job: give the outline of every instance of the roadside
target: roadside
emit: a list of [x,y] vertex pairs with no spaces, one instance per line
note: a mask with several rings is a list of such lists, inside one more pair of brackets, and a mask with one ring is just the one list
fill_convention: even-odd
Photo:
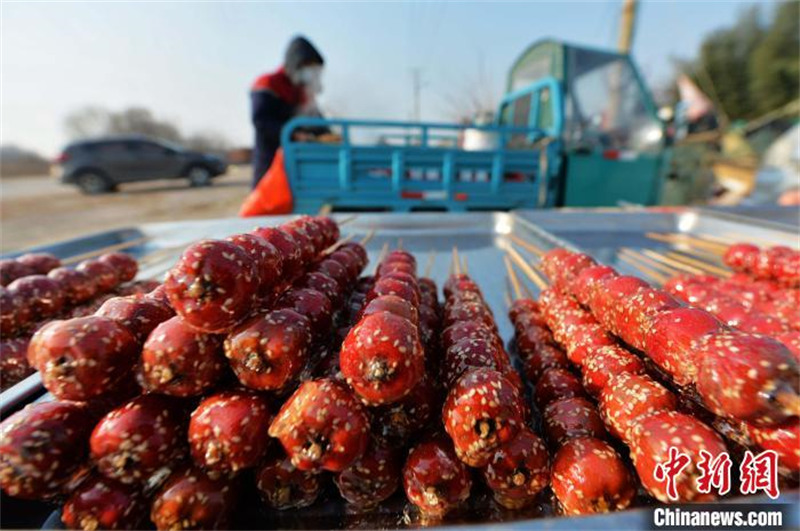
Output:
[[250,180],[250,166],[230,167],[227,174],[215,180],[212,186],[204,188],[189,188],[185,180],[155,181],[123,185],[118,193],[96,196],[84,196],[75,187],[62,185],[50,176],[5,178],[0,183],[0,252],[8,252],[95,232],[156,221],[169,221],[236,216],[240,204],[248,192]]

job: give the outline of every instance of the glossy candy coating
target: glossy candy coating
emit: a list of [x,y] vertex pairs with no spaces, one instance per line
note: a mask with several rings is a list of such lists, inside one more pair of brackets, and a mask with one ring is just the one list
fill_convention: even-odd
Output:
[[190,396],[198,396],[214,386],[225,373],[226,365],[222,352],[222,336],[202,333],[191,327],[178,315],[158,325],[153,331],[143,345],[141,360],[140,383],[148,391],[183,397]]
[[328,379],[305,381],[284,404],[269,427],[269,435],[280,440],[293,465],[302,470],[327,470],[337,472],[349,467],[366,449],[369,438],[369,420],[362,406],[349,389]]
[[280,309],[253,318],[232,332],[225,342],[225,353],[236,376],[243,385],[258,390],[282,390],[293,382],[303,369],[309,358],[309,351],[312,340],[309,320],[292,309]]
[[231,390],[221,392],[205,398],[191,415],[188,431],[188,435],[193,461],[212,477],[232,476],[244,469],[254,467],[266,454],[270,440],[266,430],[271,417],[266,399],[251,391],[243,390]]
[[183,407],[176,399],[159,395],[142,395],[113,410],[103,417],[93,430],[90,441],[91,455],[101,474],[126,484],[146,484],[152,477],[168,475],[187,453],[185,425],[186,417]]
[[472,370],[463,375],[450,390],[443,409],[443,420],[445,429],[452,439],[457,454],[463,461],[471,466],[484,466],[491,457],[495,449],[511,440],[523,425],[523,407],[517,388],[500,372],[490,369],[481,368]]
[[30,404],[0,423],[0,488],[8,495],[19,498],[44,500],[57,496],[84,462],[87,454],[87,441],[94,422],[85,404],[53,401]]
[[104,317],[89,316],[62,321],[52,321],[36,332],[32,338],[28,351],[28,357],[31,365],[40,371],[44,386],[58,398],[66,400],[87,400],[104,394],[115,389],[121,381],[132,376],[139,349],[135,338],[121,325],[115,321]]
[[456,456],[452,444],[446,437],[440,435],[428,439],[414,446],[409,453],[403,469],[403,483],[407,498],[426,516],[441,517],[466,501],[470,494],[472,483],[469,470]]
[[259,276],[256,264],[252,257],[240,247],[231,242],[214,240],[204,240],[188,247],[181,256],[178,262],[168,273],[164,284],[171,305],[180,316],[190,325],[200,330],[211,333],[225,332],[233,327],[250,313],[258,295],[259,285]]
[[408,394],[422,377],[424,370],[424,352],[418,336],[417,328],[409,320],[388,312],[381,312],[364,317],[350,332],[343,343],[340,355],[340,365],[342,373],[359,397],[368,404],[377,405],[395,402]]
[[226,529],[230,527],[232,516],[236,508],[237,494],[236,485],[226,480],[213,480],[195,467],[174,472],[155,496],[150,513],[151,520],[159,530],[202,529]]

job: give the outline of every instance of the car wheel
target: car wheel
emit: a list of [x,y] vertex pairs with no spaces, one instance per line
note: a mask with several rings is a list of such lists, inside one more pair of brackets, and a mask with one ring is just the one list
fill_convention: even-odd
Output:
[[93,172],[85,172],[77,177],[77,184],[83,193],[89,195],[96,195],[106,193],[113,190],[116,187],[111,183],[107,177],[99,173]]
[[189,182],[192,187],[199,187],[210,186],[212,178],[211,172],[207,168],[200,166],[195,166],[190,169],[188,173],[188,178]]

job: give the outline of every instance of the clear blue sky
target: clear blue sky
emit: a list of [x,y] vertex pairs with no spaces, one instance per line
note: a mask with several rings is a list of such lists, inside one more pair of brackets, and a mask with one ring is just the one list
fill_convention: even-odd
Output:
[[[426,85],[422,94],[422,119],[446,119],[454,113],[452,100],[478,80],[482,63],[489,94],[497,99],[502,92],[505,75],[512,61],[530,43],[546,36],[603,47],[615,46],[621,0],[589,2],[467,3],[414,2],[378,3],[2,3],[2,58],[2,141],[54,155],[66,140],[62,119],[71,111],[87,104],[116,108],[139,104],[176,121],[185,131],[218,131],[235,144],[250,145],[251,131],[248,119],[248,86],[257,75],[279,66],[287,39],[295,33],[305,33],[326,56],[324,105],[343,116],[407,119],[412,106],[410,68],[422,67]],[[730,24],[747,2],[659,2],[644,0],[640,4],[633,55],[651,84],[663,83],[671,74],[670,56],[693,57],[705,33]]]

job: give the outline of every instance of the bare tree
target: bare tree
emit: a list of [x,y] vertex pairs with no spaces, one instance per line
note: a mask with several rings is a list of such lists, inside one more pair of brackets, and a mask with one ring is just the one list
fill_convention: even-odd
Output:
[[114,135],[137,134],[178,143],[185,145],[190,148],[204,151],[223,152],[228,149],[229,144],[223,136],[214,132],[202,132],[186,135],[181,132],[178,126],[168,120],[158,118],[149,109],[142,107],[132,107],[117,111],[113,111],[100,107],[89,106],[78,110],[68,115],[65,120],[64,125],[68,135],[72,140],[103,135]]
[[149,109],[138,107],[132,107],[116,113],[111,113],[108,128],[108,133],[113,134],[138,134],[170,141],[181,142],[182,136],[177,127],[168,121],[157,119]]
[[188,148],[199,151],[222,154],[227,152],[232,147],[225,137],[217,133],[207,131],[193,134],[185,138],[182,143]]
[[92,106],[87,106],[71,113],[64,119],[64,124],[68,137],[72,140],[76,140],[88,137],[97,136],[107,133],[110,121],[110,114],[108,110],[100,107]]
[[479,55],[476,71],[470,75],[462,76],[462,81],[456,89],[450,91],[443,96],[447,109],[447,114],[450,118],[458,123],[472,123],[476,116],[492,113],[496,110],[498,102],[497,96],[494,92],[491,81],[486,69],[483,57]]

